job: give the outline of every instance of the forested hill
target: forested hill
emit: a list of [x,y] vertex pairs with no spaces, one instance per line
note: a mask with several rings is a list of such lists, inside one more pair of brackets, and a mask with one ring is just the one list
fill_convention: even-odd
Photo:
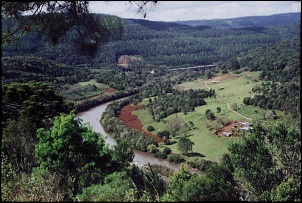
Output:
[[301,38],[293,38],[270,44],[266,46],[254,49],[249,51],[245,54],[234,57],[219,65],[219,69],[231,70],[230,69],[236,70],[243,69],[251,71],[261,71],[259,79],[263,81],[262,85],[257,86],[253,88],[253,92],[257,92],[259,94],[253,98],[247,97],[245,104],[250,105],[258,106],[262,108],[273,109],[277,109],[285,112],[289,112],[297,118],[301,117],[300,105],[301,79]]
[[[246,68],[250,71],[263,71],[262,79],[277,81],[281,82],[300,81],[301,65],[301,38],[291,38],[276,43],[272,43],[262,47],[251,50],[244,54],[236,56],[221,64],[219,68],[228,70],[233,69]],[[271,73],[275,75],[274,77],[270,77]],[[263,76],[266,75],[266,77]]]
[[272,26],[279,25],[283,25],[293,23],[297,23],[301,22],[301,14],[302,13],[299,12],[295,13],[290,13],[278,14],[267,16],[253,16],[234,18],[224,19],[202,20],[177,21],[174,23],[178,23],[183,25],[198,26],[202,25],[205,26],[212,26],[230,29],[237,28],[258,27]]
[[[297,17],[289,18],[285,25],[284,20],[277,24],[278,15],[274,16],[257,17],[259,24],[254,21],[254,26],[262,26],[261,21],[274,22],[272,25],[261,27],[261,29],[224,29],[214,26],[197,26],[197,27],[175,23],[160,22],[143,20],[129,19],[124,19],[124,29],[122,37],[119,39],[111,40],[107,43],[101,44],[97,48],[97,52],[91,54],[89,47],[85,47],[80,51],[74,46],[78,44],[74,37],[75,33],[70,32],[58,42],[56,46],[51,45],[44,35],[38,32],[31,33],[23,37],[20,43],[10,45],[2,49],[2,56],[28,55],[32,55],[52,60],[69,65],[77,65],[98,67],[111,65],[117,63],[120,56],[125,55],[139,55],[143,59],[142,63],[154,67],[163,65],[169,67],[181,67],[204,64],[210,64],[226,60],[239,54],[244,53],[252,49],[293,37],[300,37],[301,22],[297,20]],[[252,18],[236,18],[235,21],[243,21],[247,26],[250,21],[244,21]],[[95,14],[96,17],[104,17],[100,14]],[[3,19],[3,26],[6,19]],[[292,14],[282,14],[291,16]]]
[[175,29],[184,29],[192,27],[189,25],[181,25],[177,23],[171,22],[167,22],[153,21],[138,19],[126,19],[138,24],[142,25],[149,29],[160,30]]

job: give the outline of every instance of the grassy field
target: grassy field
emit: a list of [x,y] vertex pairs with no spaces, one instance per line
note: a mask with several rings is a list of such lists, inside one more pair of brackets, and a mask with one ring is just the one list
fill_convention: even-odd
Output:
[[[221,138],[214,134],[215,130],[209,130],[206,126],[206,122],[205,111],[208,109],[212,109],[213,112],[216,112],[216,108],[221,105],[216,99],[212,98],[210,99],[206,99],[207,105],[195,108],[195,111],[186,115],[179,113],[176,115],[187,123],[190,121],[193,122],[195,129],[191,130],[187,132],[179,132],[177,136],[171,139],[172,142],[177,140],[181,136],[185,134],[194,142],[193,151],[195,154],[195,156],[189,158],[200,157],[204,157],[204,159],[219,162],[221,155],[227,152],[227,148],[228,144],[236,138]],[[146,109],[141,109],[132,113],[137,115],[144,125],[143,128],[147,131],[147,126],[151,125],[155,128],[154,135],[161,131],[165,130],[169,131],[170,129],[167,123],[163,121],[159,122],[153,121],[151,116],[148,113]],[[242,120],[240,116],[226,109],[226,107],[221,107],[225,112],[225,116],[229,118],[229,119]],[[167,147],[171,148],[174,153],[181,153],[177,148],[177,144],[175,143],[171,145],[161,145],[161,147]],[[177,116],[174,114],[164,119],[166,121],[172,117]]]
[[76,83],[79,84],[81,86],[93,85],[97,87],[97,88],[104,89],[102,88],[106,88],[110,87],[106,85],[101,83],[96,82],[96,81],[95,79],[91,79],[91,80],[84,82],[80,82]]
[[[214,98],[206,98],[205,100],[207,104],[203,106],[195,108],[195,111],[186,115],[178,113],[178,117],[183,119],[187,123],[190,121],[194,123],[195,129],[185,133],[194,143],[193,150],[196,156],[204,157],[204,159],[219,162],[219,160],[224,153],[228,152],[228,144],[238,138],[233,137],[229,138],[219,137],[213,133],[216,131],[205,126],[210,125],[214,126],[216,121],[209,122],[205,117],[205,113],[208,108],[218,117],[216,118],[223,117],[228,121],[248,121],[237,114],[229,110],[226,104],[221,102]],[[238,112],[253,119],[263,119],[266,111],[257,107],[251,106],[245,106],[243,103],[243,97],[254,97],[255,94],[252,92],[252,88],[256,85],[262,83],[257,81],[259,72],[245,72],[240,74],[224,75],[218,76],[211,80],[204,79],[199,79],[195,81],[187,82],[176,86],[175,88],[179,90],[196,89],[207,89],[205,82],[212,89],[214,89],[218,97],[226,102],[230,103],[231,107],[236,103],[237,104]],[[164,130],[170,130],[168,125],[165,121],[157,122],[153,121],[151,115],[150,116],[145,108],[134,112],[144,124],[144,129],[147,130],[147,126],[152,125],[155,129],[154,134]],[[177,148],[177,143],[170,145],[162,145],[162,147],[170,147],[174,153],[180,153]],[[177,140],[180,136],[184,135],[184,132],[180,132],[176,137],[171,139],[172,142]],[[175,114],[163,119],[166,121],[172,117],[175,117]],[[221,108],[220,114],[217,113],[217,107]],[[277,115],[283,112],[276,111]],[[217,83],[213,83],[213,80],[217,80]],[[142,102],[143,103],[147,103],[147,99]],[[223,89],[219,90],[221,86]],[[195,157],[190,157],[191,159]]]
[[90,97],[95,95],[104,93],[104,89],[109,88],[109,86],[97,82],[95,81],[97,80],[93,79],[85,82],[79,82],[75,84],[72,85],[68,84],[60,88],[60,94],[68,101],[73,101],[80,100],[85,98]]
[[[217,76],[209,80],[205,79],[201,79],[194,81],[183,83],[176,86],[176,89],[182,90],[195,89],[207,89],[204,83],[207,83],[208,87],[214,90],[217,96],[221,99],[225,101],[230,104],[232,109],[236,104],[237,108],[236,111],[244,115],[253,119],[263,119],[266,111],[260,108],[251,106],[244,106],[243,101],[244,97],[249,97],[253,98],[256,94],[252,92],[252,88],[263,83],[258,81],[258,79],[260,72],[258,71],[256,72],[245,72],[238,74],[233,74],[223,75]],[[221,108],[226,105],[221,102]],[[277,114],[282,114],[282,112],[276,111]],[[213,83],[214,80],[217,83]]]

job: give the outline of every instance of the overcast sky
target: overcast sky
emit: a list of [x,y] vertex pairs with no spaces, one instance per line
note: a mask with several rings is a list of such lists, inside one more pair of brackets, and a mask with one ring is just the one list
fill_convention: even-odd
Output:
[[[148,7],[147,15],[145,19],[152,21],[176,21],[193,20],[216,19],[223,19],[250,16],[264,16],[283,13],[297,12],[301,12],[301,1],[159,1],[154,7],[151,3]],[[124,18],[144,19],[142,13],[137,13],[138,7],[133,2],[132,4],[127,1],[90,1],[90,12],[95,13],[99,13],[115,15]]]

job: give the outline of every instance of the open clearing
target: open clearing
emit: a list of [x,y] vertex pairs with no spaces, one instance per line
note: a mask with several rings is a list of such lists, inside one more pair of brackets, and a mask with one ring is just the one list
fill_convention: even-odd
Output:
[[[173,145],[159,145],[162,147],[166,146],[171,148],[174,153],[180,153],[176,143],[180,136],[186,135],[190,140],[194,142],[193,151],[195,155],[188,159],[193,159],[196,157],[202,157],[207,160],[219,162],[222,155],[228,151],[228,144],[238,138],[236,137],[221,137],[216,135],[215,132],[224,126],[218,126],[217,121],[208,121],[205,116],[206,109],[210,109],[214,113],[217,119],[221,118],[227,121],[235,121],[252,122],[249,120],[245,119],[241,116],[229,110],[226,104],[214,98],[205,98],[207,105],[196,107],[194,112],[191,112],[186,115],[178,112],[177,116],[183,119],[187,124],[189,121],[193,122],[195,128],[187,132],[178,132],[177,136],[171,139],[172,142],[175,141]],[[249,106],[245,106],[243,103],[243,98],[249,96],[253,98],[255,94],[251,91],[253,87],[262,82],[258,82],[258,78],[259,72],[245,72],[240,74],[231,74],[221,75],[211,79],[199,79],[195,81],[187,82],[174,87],[179,90],[198,89],[207,89],[206,83],[210,88],[215,90],[217,96],[228,103],[232,106],[237,105],[237,111],[247,117],[262,120],[266,111],[257,107]],[[169,116],[162,121],[158,122],[153,121],[151,116],[146,109],[141,109],[132,112],[133,115],[137,115],[137,117],[143,124],[142,128],[146,131],[147,126],[153,126],[155,129],[154,134],[164,130],[169,130],[169,126],[165,121],[175,116],[175,114]],[[221,107],[221,112],[217,114],[217,107]],[[147,100],[143,100],[142,104],[146,103]]]
[[60,88],[60,93],[66,100],[71,101],[76,101],[77,104],[83,100],[94,99],[99,97],[103,95],[103,94],[107,94],[116,91],[114,88],[110,88],[110,87],[104,84],[99,83],[94,79],[84,82],[79,82],[75,84],[71,85],[69,84],[65,85]]

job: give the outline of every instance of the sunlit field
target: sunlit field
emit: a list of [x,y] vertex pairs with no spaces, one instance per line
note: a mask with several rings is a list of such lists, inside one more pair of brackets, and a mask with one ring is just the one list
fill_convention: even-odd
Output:
[[[214,129],[207,126],[215,126],[215,121],[208,121],[205,116],[206,109],[210,109],[215,114],[216,118],[222,117],[228,121],[245,121],[252,122],[229,110],[226,104],[214,98],[206,98],[205,100],[207,104],[196,108],[194,112],[191,112],[186,115],[182,113],[177,114],[178,118],[181,118],[186,124],[190,121],[194,123],[194,128],[187,132],[185,131],[177,133],[176,137],[171,138],[172,143],[177,140],[181,136],[187,136],[190,140],[194,142],[193,151],[195,156],[190,157],[189,159],[196,157],[202,157],[207,160],[218,162],[224,153],[228,152],[228,146],[236,137],[227,138],[217,136]],[[219,98],[229,103],[231,108],[235,106],[237,107],[237,111],[247,117],[249,117],[255,120],[260,120],[264,118],[266,111],[257,107],[243,105],[243,97],[254,97],[255,93],[252,92],[252,88],[260,83],[257,79],[260,72],[245,72],[240,74],[220,75],[211,80],[203,79],[199,79],[195,81],[192,81],[177,85],[175,88],[179,90],[198,89],[207,89],[204,82],[206,82],[209,88],[214,89]],[[143,123],[143,127],[146,131],[148,126],[152,126],[156,129],[152,133],[156,134],[161,131],[165,130],[170,131],[169,125],[165,122],[171,118],[176,116],[176,114],[171,115],[164,119],[164,121],[156,122],[152,120],[152,118],[147,109],[141,109],[132,113],[136,114]],[[161,147],[170,147],[174,153],[179,153],[176,142],[171,145],[161,145]],[[221,107],[221,112],[217,113],[217,107]],[[147,104],[147,98],[142,103]],[[282,114],[278,110],[277,113]]]

